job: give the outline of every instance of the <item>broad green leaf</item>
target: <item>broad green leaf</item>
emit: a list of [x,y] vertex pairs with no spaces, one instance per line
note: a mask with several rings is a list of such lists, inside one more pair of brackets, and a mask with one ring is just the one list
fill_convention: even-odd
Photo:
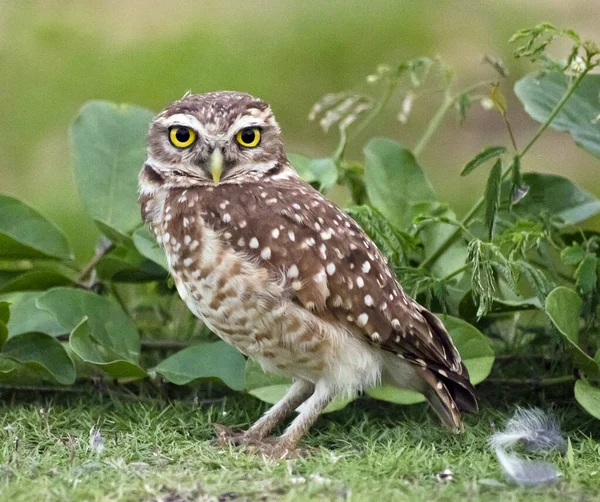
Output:
[[132,362],[137,363],[140,351],[140,341],[136,328],[131,319],[118,305],[109,298],[78,289],[64,288],[55,288],[38,297],[37,304],[40,308],[52,313],[67,332],[73,331],[80,323],[83,318],[87,317],[92,338],[117,358]]
[[577,402],[591,415],[600,420],[600,388],[591,384],[584,380],[578,380],[575,384],[574,391]]
[[138,251],[144,256],[159,265],[166,271],[168,268],[167,262],[164,251],[160,247],[146,226],[140,228],[133,233],[133,242]]
[[483,381],[488,377],[495,359],[494,353],[485,336],[474,326],[461,319],[447,315],[439,315],[459,352],[463,361],[469,372],[471,384],[476,385]]
[[319,189],[322,191],[326,191],[337,183],[338,175],[337,166],[332,158],[324,158],[322,159],[313,159],[309,166],[310,171],[314,174],[315,180],[319,185]]
[[274,404],[281,400],[285,395],[291,387],[291,383],[286,384],[276,384],[259,387],[248,390],[248,393],[262,401],[270,404]]
[[59,384],[68,385],[74,383],[76,377],[75,366],[60,342],[47,334],[35,333],[28,333],[9,339],[4,346],[1,355],[42,373],[47,378],[55,379]]
[[[597,119],[600,114],[600,75],[594,74],[588,74],[571,96],[549,126],[555,129],[569,132],[577,144],[596,156],[600,158],[600,124]],[[542,123],[548,119],[555,106],[565,94],[570,83],[570,77],[558,72],[549,72],[542,74],[529,74],[515,84],[515,93],[524,105],[527,112],[534,119]]]
[[583,293],[588,293],[594,290],[598,277],[597,278],[598,258],[593,254],[587,253],[577,268],[575,274],[577,288]]
[[580,316],[583,303],[581,297],[574,291],[565,287],[559,286],[552,291],[546,298],[545,307],[546,312],[551,321],[563,337],[572,355],[575,366],[580,369],[590,376],[596,376],[600,375],[600,367],[598,363],[584,352],[578,345]]
[[261,366],[256,362],[249,358],[246,363],[245,372],[245,384],[248,391],[262,387],[278,385],[285,385],[288,389],[292,381],[291,378],[279,375],[264,372]]
[[235,390],[243,390],[245,386],[245,360],[242,354],[224,342],[219,341],[212,343],[203,343],[186,348],[165,359],[154,368],[154,372],[160,374],[169,381],[178,385],[184,385],[197,379],[206,378],[217,378],[221,380],[229,387]]
[[320,189],[325,191],[335,185],[337,181],[338,175],[337,167],[333,159],[329,158],[317,159],[312,159],[304,155],[292,153],[288,155],[288,159],[296,171],[305,182],[312,183],[317,183]]
[[[469,371],[471,383],[475,385],[483,381],[490,373],[494,360],[494,353],[484,335],[472,325],[460,319],[446,315],[439,317],[443,322],[459,352],[464,363]],[[405,389],[401,389],[388,385],[384,385],[368,390],[367,394],[375,398],[400,404],[412,404],[424,401],[424,397],[420,393]]]
[[[545,212],[552,216],[562,219],[566,225],[576,224],[600,213],[600,200],[590,193],[584,190],[570,180],[561,176],[541,173],[524,173],[522,182],[530,187],[528,194],[517,204],[513,208],[513,213],[522,217],[534,216],[536,217]],[[507,200],[510,196],[510,183],[506,182],[503,186],[502,200]]]
[[69,330],[64,328],[54,317],[53,315],[45,310],[41,309],[37,306],[37,299],[44,295],[46,292],[18,292],[5,294],[0,297],[3,301],[7,301],[11,304],[10,308],[11,314],[9,322],[7,323],[9,339],[30,332],[41,332],[54,337],[69,333]]
[[564,264],[569,265],[578,265],[584,258],[586,254],[584,248],[577,243],[573,243],[575,244],[565,248],[561,252],[561,259]]
[[[265,373],[262,369],[259,364],[249,359],[246,364],[246,389],[248,393],[269,404],[275,404],[283,397],[292,385],[291,379],[277,375]],[[352,397],[339,397],[335,399],[325,408],[324,413],[328,413],[342,409],[350,402],[355,399]]]
[[9,322],[10,318],[10,302],[4,301],[0,301],[0,322],[6,324]]
[[145,282],[166,279],[167,275],[166,270],[151,260],[143,256],[134,248],[118,247],[111,252],[103,257],[98,263],[96,267],[96,271],[101,279],[116,282]]
[[128,360],[122,360],[119,356],[97,342],[92,335],[87,318],[83,318],[81,322],[75,327],[70,336],[69,341],[70,346],[74,353],[84,361],[98,367],[112,377],[121,380],[133,380],[143,378],[149,375],[145,370],[135,363]]
[[46,290],[56,286],[73,285],[74,279],[63,272],[55,269],[40,267],[34,269],[22,272],[14,272],[0,277],[0,293],[19,291]]
[[502,175],[502,164],[500,159],[498,159],[491,170],[486,186],[485,193],[485,199],[486,203],[485,210],[485,223],[488,229],[488,236],[491,241],[494,234],[494,229],[499,209],[500,202]]
[[366,392],[369,396],[379,400],[390,402],[397,404],[407,405],[419,403],[425,401],[425,397],[418,392],[406,389],[403,389],[389,385],[383,385],[366,390]]
[[313,159],[301,154],[291,153],[287,155],[289,161],[295,170],[302,179],[308,183],[311,183],[317,180],[316,179],[315,174],[311,171],[310,166]]
[[383,138],[374,138],[364,147],[365,163],[365,180],[367,192],[372,205],[377,209],[393,224],[401,229],[407,228],[411,223],[413,214],[412,206],[420,203],[436,201],[436,196],[430,183],[411,152],[396,142]]
[[7,302],[0,302],[0,349],[4,345],[8,338],[8,329],[7,324],[9,320],[10,316],[9,305],[11,305]]
[[84,105],[71,126],[71,145],[74,158],[74,171],[76,183],[81,200],[91,217],[103,226],[116,230],[120,234],[127,234],[142,222],[137,201],[137,175],[141,168],[146,156],[146,137],[149,124],[154,113],[146,109],[128,105],[122,105],[101,101],[91,101]]
[[70,260],[74,258],[66,238],[58,228],[38,212],[19,200],[5,195],[0,195],[0,258],[17,259],[31,259],[50,258],[64,260]]
[[500,146],[492,146],[486,148],[476,155],[472,160],[467,163],[461,172],[461,176],[466,176],[478,167],[488,161],[497,157],[498,157],[506,152],[506,147]]

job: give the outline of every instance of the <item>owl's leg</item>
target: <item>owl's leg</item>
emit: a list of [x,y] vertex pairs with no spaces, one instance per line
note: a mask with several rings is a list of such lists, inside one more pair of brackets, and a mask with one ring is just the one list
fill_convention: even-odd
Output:
[[243,434],[241,442],[246,443],[256,443],[262,440],[291,413],[311,395],[315,389],[315,385],[305,380],[296,380],[283,398],[267,411],[247,432]]
[[299,414],[292,422],[283,434],[279,437],[269,453],[270,456],[276,458],[283,458],[295,449],[299,440],[314,423],[335,395],[331,386],[321,380],[316,385],[313,394],[298,408]]

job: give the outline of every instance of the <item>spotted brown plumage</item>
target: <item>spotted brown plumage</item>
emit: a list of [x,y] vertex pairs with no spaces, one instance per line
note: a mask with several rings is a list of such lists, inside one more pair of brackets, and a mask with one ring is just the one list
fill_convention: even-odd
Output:
[[[459,408],[471,411],[478,408],[465,366],[440,320],[404,293],[386,259],[362,229],[346,214],[298,177],[286,160],[277,125],[268,105],[248,94],[223,92],[187,96],[167,108],[153,120],[149,135],[148,158],[140,174],[140,200],[143,216],[165,251],[178,292],[194,314],[203,320],[216,334],[261,364],[265,370],[292,376],[296,381],[286,396],[242,436],[242,442],[260,441],[288,414],[298,406],[299,414],[276,444],[278,452],[292,448],[332,398],[340,394],[352,394],[383,382],[423,392],[446,427],[459,432],[462,426]],[[178,148],[168,137],[173,128],[190,128],[197,139],[188,147]],[[256,140],[257,145],[244,148],[239,132],[249,141]]]

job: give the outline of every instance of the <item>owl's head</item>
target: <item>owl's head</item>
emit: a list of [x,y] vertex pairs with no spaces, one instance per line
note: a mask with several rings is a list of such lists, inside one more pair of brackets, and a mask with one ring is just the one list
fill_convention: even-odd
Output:
[[246,93],[224,91],[202,94],[187,94],[181,99],[171,104],[155,117],[151,125],[148,138],[148,164],[165,178],[186,178],[208,183],[235,181],[247,176],[261,176],[275,168],[280,163],[286,163],[286,158],[280,136],[280,129],[268,104]]

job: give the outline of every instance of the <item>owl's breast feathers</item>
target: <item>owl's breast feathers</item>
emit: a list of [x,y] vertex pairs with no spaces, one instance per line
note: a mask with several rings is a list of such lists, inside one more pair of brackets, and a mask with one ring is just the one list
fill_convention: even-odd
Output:
[[[467,371],[444,326],[438,318],[405,294],[385,258],[372,241],[352,219],[311,187],[294,176],[275,176],[257,181],[221,184],[214,187],[173,188],[169,191],[167,203],[172,209],[171,217],[181,219],[191,210],[205,221],[206,225],[217,233],[225,244],[238,253],[261,265],[271,276],[273,281],[283,285],[291,299],[323,320],[334,319],[348,327],[350,331],[421,369],[424,379],[440,392],[447,388],[458,407],[470,411],[478,409]],[[142,191],[142,211],[147,206],[145,220],[152,211],[152,204],[145,201]],[[161,179],[149,179],[152,184],[160,185]],[[190,208],[190,200],[197,200],[196,207]],[[184,197],[185,203],[176,203]]]

